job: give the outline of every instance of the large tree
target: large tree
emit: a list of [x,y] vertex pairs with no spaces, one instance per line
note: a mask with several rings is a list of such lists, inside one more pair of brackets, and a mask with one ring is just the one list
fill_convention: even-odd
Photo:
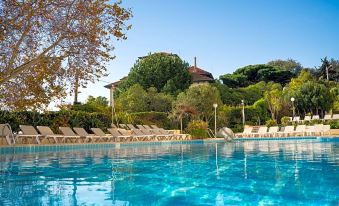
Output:
[[194,116],[195,114],[195,117],[201,120],[208,121],[214,116],[214,111],[213,104],[216,103],[221,107],[222,103],[219,92],[217,88],[210,85],[206,85],[202,84],[204,85],[193,85],[188,89],[186,91],[179,94],[175,103],[174,110],[180,110],[180,107],[190,108],[190,110],[195,111]]
[[283,69],[293,71],[291,72],[295,75],[298,75],[303,68],[301,64],[295,60],[291,59],[283,60],[279,59],[268,62],[267,65],[268,65],[281,68]]
[[191,77],[188,71],[188,64],[180,59],[180,57],[174,54],[164,53],[154,53],[144,57],[139,58],[134,65],[131,70],[128,76],[127,80],[124,81],[120,87],[122,89],[126,89],[131,86],[135,84],[139,84],[145,89],[152,87],[156,88],[160,93],[160,91],[172,94],[177,94],[182,91],[188,88],[191,83]]
[[328,58],[326,57],[322,59],[321,58],[322,65],[316,70],[317,76],[321,79],[327,79],[327,72],[330,81],[334,81],[339,82],[339,61],[332,58],[333,59],[328,60]]
[[33,1],[4,0],[0,2],[0,93],[1,97],[0,104],[5,107],[22,109],[47,104],[55,97],[59,97],[65,94],[67,87],[76,89],[80,86],[101,77],[106,74],[106,63],[114,58],[111,52],[114,48],[112,39],[126,39],[125,32],[131,27],[125,23],[131,16],[130,10],[121,7],[120,2],[112,3],[107,0],[63,0],[45,1],[41,0]]
[[220,76],[220,78],[224,84],[232,88],[240,87],[244,87],[263,81],[267,82],[272,81],[279,83],[283,85],[287,84],[294,75],[292,71],[282,68],[274,66],[263,64],[258,64],[256,65],[249,65],[242,68],[237,69],[233,74],[227,74]]

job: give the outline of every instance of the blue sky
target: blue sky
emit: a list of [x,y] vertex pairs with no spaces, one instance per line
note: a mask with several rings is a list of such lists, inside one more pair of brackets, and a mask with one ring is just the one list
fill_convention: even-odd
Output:
[[[132,28],[128,33],[128,40],[115,43],[116,48],[114,52],[116,59],[109,63],[108,68],[109,76],[101,79],[108,82],[116,81],[126,75],[139,56],[143,56],[151,52],[163,51],[177,54],[188,63],[193,64],[193,59],[196,55],[198,67],[208,70],[217,78],[224,73],[231,73],[238,68],[251,64],[266,63],[271,60],[293,58],[306,67],[320,66],[320,59],[326,56],[339,59],[339,0],[216,0],[212,1],[204,0],[123,0],[123,6],[131,8],[134,16],[130,21]],[[104,82],[97,82],[80,91],[79,100],[84,101],[89,95],[110,97],[107,89],[103,88]],[[72,102],[72,98],[67,98],[67,102]]]

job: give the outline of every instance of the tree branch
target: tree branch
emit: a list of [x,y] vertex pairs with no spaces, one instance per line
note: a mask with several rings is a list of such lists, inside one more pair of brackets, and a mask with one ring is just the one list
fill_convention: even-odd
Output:
[[47,48],[39,55],[35,58],[21,65],[14,69],[13,70],[8,76],[4,75],[4,78],[2,79],[0,79],[0,85],[17,76],[23,71],[30,68],[32,66],[38,63],[49,51],[57,46],[64,38],[62,35],[59,39]]

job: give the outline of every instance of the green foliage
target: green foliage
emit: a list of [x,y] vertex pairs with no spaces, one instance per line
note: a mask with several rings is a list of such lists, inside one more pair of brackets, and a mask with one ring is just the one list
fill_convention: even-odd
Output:
[[108,101],[106,97],[104,97],[100,96],[96,98],[90,95],[90,97],[89,95],[85,104],[78,104],[72,105],[71,109],[75,111],[82,111],[91,113],[95,112],[104,113],[109,113],[111,109],[108,106]]
[[143,88],[143,87],[138,84],[134,84],[136,85],[131,86],[128,90],[120,94],[120,95],[116,100],[115,104],[118,111],[131,112],[143,112],[147,111],[147,106],[148,108],[147,101],[147,93]]
[[194,109],[196,112],[194,115],[196,118],[208,121],[209,120],[214,116],[214,111],[213,104],[216,103],[220,106],[222,103],[220,97],[220,95],[218,89],[210,85],[206,84],[201,84],[203,85],[193,85],[185,92],[180,93],[177,98],[176,105],[186,105]]
[[252,105],[253,108],[256,112],[256,116],[257,115],[260,121],[260,122],[257,123],[261,124],[262,122],[266,122],[269,119],[270,115],[268,108],[268,106],[264,98],[261,98]]
[[172,129],[174,128],[169,118],[168,117],[167,113],[161,112],[141,112],[139,113],[132,113],[130,114],[133,120],[132,124],[141,124],[152,125],[154,124],[160,127],[162,127],[166,129]]
[[14,131],[19,131],[19,125],[47,126],[51,127],[54,132],[59,133],[58,127],[63,126],[80,127],[84,127],[88,132],[93,127],[98,127],[104,129],[110,127],[111,120],[109,115],[104,114],[100,113],[89,113],[81,111],[63,111],[40,113],[23,111],[25,112],[16,112],[0,111],[0,123],[9,123]]
[[185,62],[180,59],[177,55],[165,53],[154,53],[147,56],[138,60],[131,69],[127,79],[119,86],[122,90],[126,90],[131,86],[135,84],[139,84],[145,89],[153,87],[160,91],[171,94],[177,94],[182,91],[188,88],[191,83],[191,77],[188,71],[189,64]]
[[291,122],[289,117],[284,116],[284,117],[281,118],[281,123],[284,127],[285,126],[291,125]]
[[308,112],[318,114],[319,112],[322,113],[329,110],[333,104],[333,100],[329,90],[324,84],[317,83],[315,82],[309,81],[305,83],[297,90],[296,90],[294,94],[295,96],[296,107],[299,112],[300,113],[304,115]]
[[158,93],[156,89],[157,88],[152,87],[147,90],[147,97],[148,107],[148,111],[165,112],[170,112],[172,108],[172,104],[174,100],[173,96],[169,94],[163,93]]
[[199,139],[208,138],[208,123],[204,121],[197,120],[193,120],[188,124],[187,131],[192,137],[194,139]]
[[279,115],[279,112],[282,110],[283,106],[283,95],[282,86],[278,83],[269,82],[267,86],[267,91],[265,91],[264,96],[264,98],[268,106],[269,111],[270,109],[271,115],[273,120],[277,120]]
[[[225,105],[220,108],[218,115],[218,127],[227,127],[231,128],[234,132],[242,132],[243,130],[242,119],[242,107],[238,106],[234,107],[235,106],[229,106]],[[253,105],[249,106],[245,106],[245,124],[248,125],[261,125],[271,117],[267,111],[267,107],[264,101],[263,100],[259,100]]]
[[322,65],[317,69],[316,74],[318,78],[323,79],[327,79],[327,74],[326,70],[328,69],[328,73],[329,79],[330,81],[334,81],[339,82],[339,60],[332,59],[330,60],[326,57],[322,59],[321,58]]
[[231,105],[235,106],[240,104],[242,100],[246,100],[246,104],[252,104],[256,102],[258,100],[263,97],[263,94],[266,89],[266,82],[262,81],[250,86],[239,88],[230,88],[227,86],[219,82],[214,83],[213,86],[215,86],[219,90],[221,97],[222,102],[227,105]]
[[270,119],[272,120],[267,120],[265,125],[268,127],[277,126],[278,126],[277,121],[275,120]]
[[258,64],[256,65],[252,65],[246,66],[242,68],[237,69],[233,74],[228,74],[220,76],[220,78],[224,84],[232,88],[243,87],[244,87],[263,81],[267,82],[272,81],[279,83],[283,85],[287,84],[293,76],[294,75],[292,71],[269,65],[262,64]]
[[121,93],[116,100],[116,110],[120,112],[143,112],[152,111],[163,112],[167,112],[171,111],[172,107],[173,98],[171,95],[163,93],[158,93],[155,87],[151,87],[146,91],[138,84],[132,86],[126,91]]
[[331,129],[339,129],[339,121],[337,120],[331,120],[333,121],[329,121],[328,124],[329,124]]
[[298,75],[303,68],[301,64],[295,60],[291,59],[284,60],[278,59],[279,60],[274,60],[267,63],[267,65],[273,66],[276,67],[283,69],[292,71],[292,72],[295,76]]

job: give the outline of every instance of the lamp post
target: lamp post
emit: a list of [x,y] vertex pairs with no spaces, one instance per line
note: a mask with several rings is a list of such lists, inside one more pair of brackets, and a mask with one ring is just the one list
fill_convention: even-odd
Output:
[[244,105],[244,100],[241,100],[242,110],[242,122],[244,127],[245,125],[245,111],[244,108],[245,110]]
[[217,105],[218,107],[217,103],[215,103],[213,104],[214,110],[215,121],[214,124],[215,122],[214,129],[214,134],[216,139],[217,129],[217,124],[216,126],[217,122],[216,119],[217,121],[216,113]]
[[294,120],[295,113],[295,109],[294,104],[295,98],[294,97],[290,97],[292,98],[290,99],[292,103],[292,109],[293,113],[292,120]]
[[330,68],[333,66],[331,65],[327,66],[326,67],[326,73],[327,81],[329,81],[329,68]]

